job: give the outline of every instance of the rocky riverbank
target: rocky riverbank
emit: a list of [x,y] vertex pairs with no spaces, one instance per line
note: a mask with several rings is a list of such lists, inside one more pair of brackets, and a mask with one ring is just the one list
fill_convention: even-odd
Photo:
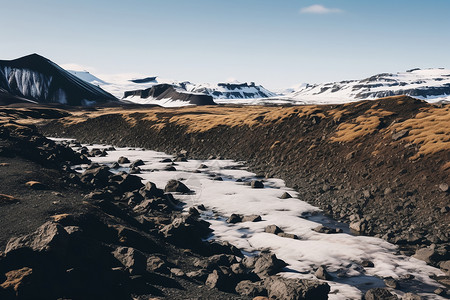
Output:
[[[189,193],[187,187],[176,181],[169,182],[163,190],[148,182],[144,184],[139,177],[124,172],[112,173],[109,167],[91,163],[83,173],[72,172],[70,165],[90,162],[86,155],[72,151],[68,146],[56,144],[37,133],[34,127],[10,123],[0,125],[0,154],[2,183],[10,182],[11,186],[1,186],[2,226],[0,230],[0,299],[88,299],[99,298],[122,299],[212,299],[251,299],[256,296],[266,296],[287,299],[326,299],[330,289],[328,284],[315,280],[286,279],[275,275],[287,265],[270,252],[262,252],[256,257],[244,257],[240,250],[228,243],[202,240],[210,235],[209,224],[199,218],[198,208],[192,207],[187,215],[181,211],[182,204],[171,193]],[[104,155],[101,152],[87,155]]]
[[99,110],[86,115],[77,114],[51,122],[40,128],[45,134],[74,137],[83,142],[98,142],[119,145],[132,145],[169,152],[187,150],[191,157],[202,158],[213,156],[246,161],[252,169],[263,176],[282,178],[300,193],[300,198],[320,207],[334,218],[350,223],[351,228],[362,234],[379,236],[402,247],[404,254],[416,255],[437,267],[449,260],[449,223],[450,217],[448,179],[450,167],[449,106],[437,107],[415,99],[403,96],[370,101],[366,101],[336,106],[262,107],[236,107],[133,110],[129,111]]

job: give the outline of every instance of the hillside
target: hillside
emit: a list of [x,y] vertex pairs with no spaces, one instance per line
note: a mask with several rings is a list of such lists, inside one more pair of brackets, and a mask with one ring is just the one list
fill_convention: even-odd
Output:
[[[70,116],[45,125],[41,128],[46,134],[73,137],[85,142],[98,142],[124,146],[133,145],[170,152],[185,149],[194,157],[204,157],[215,156],[247,161],[253,169],[266,176],[275,176],[283,179],[300,193],[302,199],[319,206],[331,215],[347,222],[360,222],[367,225],[360,228],[363,233],[381,236],[398,244],[413,245],[448,244],[449,221],[447,184],[450,169],[449,106],[438,107],[407,97],[394,97],[384,99],[340,105],[280,107],[232,107],[134,110],[129,111],[102,109],[89,113],[74,113]],[[107,126],[111,129],[107,135],[102,129]]]
[[0,92],[3,94],[2,99],[9,99],[1,101],[7,103],[23,102],[23,98],[29,101],[39,103],[55,103],[74,106],[84,106],[108,102],[118,100],[114,97],[100,88],[77,77],[66,71],[51,61],[37,54],[33,54],[17,59],[8,61],[4,60],[0,60]]

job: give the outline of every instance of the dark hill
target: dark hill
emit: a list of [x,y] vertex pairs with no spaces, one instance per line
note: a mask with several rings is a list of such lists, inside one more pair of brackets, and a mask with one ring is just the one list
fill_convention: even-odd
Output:
[[33,54],[24,57],[9,61],[5,60],[0,60],[0,104],[4,102],[9,104],[23,101],[23,98],[40,103],[58,103],[75,106],[84,106],[108,102],[117,100],[114,96],[106,92],[99,87],[86,82],[66,71],[51,61],[37,54]]
[[179,90],[172,85],[168,84],[160,84],[144,90],[127,91],[124,95],[124,99],[131,96],[137,96],[144,99],[151,97],[157,100],[169,99],[187,102],[194,105],[214,105],[216,104],[213,100],[212,96],[204,94],[195,93],[191,93]]

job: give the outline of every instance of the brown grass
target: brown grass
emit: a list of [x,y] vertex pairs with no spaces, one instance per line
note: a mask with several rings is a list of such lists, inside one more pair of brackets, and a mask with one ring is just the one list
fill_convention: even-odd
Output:
[[423,108],[415,117],[394,125],[393,127],[395,131],[405,130],[409,130],[409,135],[403,139],[419,146],[419,151],[416,156],[414,156],[410,159],[416,159],[422,155],[437,153],[443,151],[450,151],[450,107],[447,106],[442,108],[432,107]]
[[384,117],[389,116],[393,114],[393,112],[387,111],[380,109],[376,110],[372,108],[368,110],[363,114],[359,116],[355,119],[345,123],[340,124],[337,129],[336,135],[329,139],[333,142],[349,142],[367,135],[372,134],[377,131],[380,126],[381,122]]

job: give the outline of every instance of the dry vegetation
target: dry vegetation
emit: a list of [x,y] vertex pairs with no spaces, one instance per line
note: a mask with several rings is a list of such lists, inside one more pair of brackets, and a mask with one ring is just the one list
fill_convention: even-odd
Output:
[[[450,109],[448,106],[443,108],[431,107],[425,108],[413,118],[397,124],[392,128],[397,131],[408,130],[410,134],[404,139],[419,146],[419,151],[416,156],[415,156],[410,159],[416,159],[421,155],[436,153],[442,151],[450,151]],[[450,165],[449,161],[446,165]]]

